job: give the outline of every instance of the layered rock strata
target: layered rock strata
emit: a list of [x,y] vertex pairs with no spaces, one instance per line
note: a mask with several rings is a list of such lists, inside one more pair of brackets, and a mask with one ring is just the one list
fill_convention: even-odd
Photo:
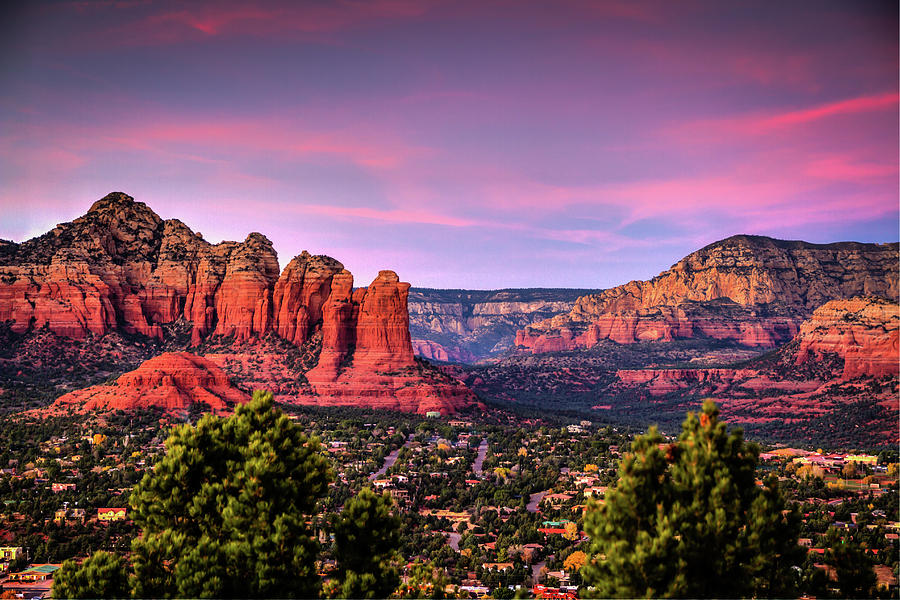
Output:
[[787,341],[797,333],[799,325],[816,308],[829,300],[863,296],[879,296],[896,300],[898,296],[898,244],[868,244],[849,242],[822,245],[796,241],[783,241],[765,237],[740,235],[710,245],[684,258],[668,270],[648,281],[636,281],[595,294],[582,296],[568,313],[528,326],[517,333],[516,344],[536,352],[588,348],[605,338],[625,344],[645,340],[666,341],[678,338],[705,337],[729,340],[749,346],[772,347]]
[[[802,324],[796,337],[786,346],[776,351],[774,358],[756,368],[652,369],[618,370],[617,377],[620,385],[626,387],[644,387],[653,395],[663,394],[682,389],[711,383],[718,394],[734,385],[747,389],[815,389],[828,382],[853,380],[858,377],[869,377],[873,378],[896,377],[900,374],[900,304],[879,298],[853,298],[848,300],[831,301],[814,311],[811,317]],[[817,370],[815,376],[799,378],[794,367],[811,363],[827,361],[837,357],[836,369]],[[803,385],[803,380],[810,381],[811,385]]]
[[795,363],[800,364],[819,359],[828,353],[843,358],[844,365],[841,377],[846,380],[862,376],[876,377],[897,376],[900,371],[900,305],[881,299],[854,298],[849,300],[830,301],[816,310],[810,319],[803,323],[798,336],[799,346]]

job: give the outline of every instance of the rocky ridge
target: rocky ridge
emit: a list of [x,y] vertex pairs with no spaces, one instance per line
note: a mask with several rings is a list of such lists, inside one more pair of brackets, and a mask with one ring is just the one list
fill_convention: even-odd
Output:
[[[435,409],[450,413],[473,399],[465,388],[434,393],[418,376],[409,331],[407,304],[409,284],[400,282],[394,271],[382,271],[368,288],[353,289],[353,277],[337,260],[304,252],[291,260],[280,274],[276,251],[264,235],[252,232],[243,242],[211,244],[178,220],[163,220],[144,204],[124,194],[113,193],[96,202],[85,215],[23,244],[4,242],[0,247],[0,318],[16,335],[45,329],[64,337],[87,341],[116,331],[161,340],[169,323],[190,323],[190,346],[197,347],[213,337],[223,337],[237,344],[274,334],[301,348],[317,333],[322,333],[317,363],[305,375],[309,385],[305,395],[327,405],[330,398],[366,406],[375,398],[382,404],[403,389],[402,401],[391,402],[394,408],[422,412]],[[379,375],[404,371],[402,382],[383,385]]]
[[738,235],[712,244],[689,255],[650,281],[634,281],[599,293],[581,296],[569,312],[528,326],[517,332],[515,344],[536,353],[592,347],[604,338],[623,343],[703,337],[731,341],[747,346],[774,347],[789,340],[797,333],[800,323],[819,306],[830,300],[862,296],[898,297],[898,244],[868,244],[852,242],[825,244],[778,240],[759,236]]

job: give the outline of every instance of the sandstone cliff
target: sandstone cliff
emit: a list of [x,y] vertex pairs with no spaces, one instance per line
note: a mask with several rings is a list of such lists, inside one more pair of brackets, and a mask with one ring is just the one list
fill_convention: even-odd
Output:
[[[739,383],[744,387],[755,387],[746,383],[753,378],[763,378],[770,387],[779,387],[778,381],[796,382],[806,380],[818,381],[818,385],[837,379],[848,380],[858,377],[896,377],[900,372],[900,305],[881,298],[857,298],[831,301],[814,311],[811,317],[802,323],[796,336],[791,342],[771,355],[749,363],[747,368],[731,369],[727,368],[689,369],[684,368],[619,370],[616,375],[623,386],[648,386],[652,393],[665,393],[699,383],[718,382],[729,384]],[[811,370],[796,367],[826,362],[825,368]]]
[[844,424],[846,428],[873,427],[878,430],[872,440],[896,442],[898,407],[896,393],[900,371],[900,304],[880,298],[854,298],[832,301],[815,310],[790,343],[772,353],[750,361],[737,368],[685,369],[681,368],[619,370],[612,393],[654,398],[654,402],[662,402],[659,398],[714,397],[734,422],[747,424],[772,422],[806,424],[812,419],[837,418],[851,405],[857,413],[863,405],[868,422],[860,423],[847,418]]
[[824,355],[832,354],[841,358],[844,364],[841,377],[846,380],[861,376],[879,377],[897,376],[900,371],[900,305],[881,299],[856,298],[848,300],[838,300],[829,302],[816,310],[810,319],[802,324],[797,340],[799,344],[796,355],[796,363],[800,364],[821,359]]
[[417,373],[406,373],[401,382],[372,379],[388,373],[411,369],[415,364],[409,330],[407,303],[409,286],[392,271],[382,271],[369,287],[353,290],[353,277],[337,260],[304,252],[290,261],[280,275],[277,255],[270,241],[259,233],[251,233],[244,242],[209,243],[178,220],[163,220],[147,206],[122,193],[112,193],[95,203],[86,215],[25,243],[0,243],[0,322],[6,322],[14,333],[45,331],[76,340],[92,340],[113,332],[142,335],[162,341],[165,329],[175,323],[190,323],[190,345],[196,348],[216,336],[238,345],[274,334],[298,347],[306,347],[313,336],[322,342],[315,347],[316,360],[305,377],[323,403],[337,394],[343,401],[352,396],[363,405],[376,396],[383,405],[388,397],[404,397],[391,407],[422,412],[421,407],[441,405],[448,398],[442,412],[452,412],[473,398],[466,389],[438,390],[428,387]]
[[270,241],[260,234],[252,232],[243,243],[228,242],[212,245],[177,220],[163,220],[145,205],[122,193],[113,193],[94,203],[86,215],[25,243],[8,245],[0,256],[0,321],[10,321],[13,331],[23,332],[44,327],[60,335],[79,339],[91,334],[98,337],[115,330],[161,338],[161,325],[183,318],[193,323],[192,338],[194,344],[213,332],[241,339],[266,332],[271,326],[271,288],[278,277],[278,259]]
[[192,405],[204,403],[217,413],[230,411],[235,404],[249,402],[249,396],[232,385],[225,372],[209,360],[186,352],[162,354],[143,363],[135,370],[122,375],[111,385],[98,385],[66,394],[58,399],[50,409],[55,412],[130,410],[146,408],[159,408],[172,412],[189,410]]
[[668,341],[677,338],[705,337],[728,340],[749,346],[773,347],[787,341],[797,333],[799,324],[819,306],[829,300],[864,295],[898,299],[898,244],[868,244],[849,242],[822,245],[752,236],[740,235],[717,242],[689,255],[650,281],[634,281],[621,286],[579,298],[569,312],[524,328],[517,333],[516,344],[537,352],[591,347],[604,338],[625,344],[646,340]]

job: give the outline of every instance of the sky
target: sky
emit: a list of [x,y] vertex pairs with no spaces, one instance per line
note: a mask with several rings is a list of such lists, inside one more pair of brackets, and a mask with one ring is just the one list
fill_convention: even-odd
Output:
[[273,241],[282,266],[303,250],[335,257],[365,286],[382,269],[392,269],[415,286],[447,288],[564,287],[603,288],[653,276],[705,244],[742,232],[822,243],[837,241],[898,241],[898,3],[809,1],[351,0],[252,3],[232,2],[85,1],[20,2],[0,15],[0,238],[23,241],[84,214],[93,202],[112,191],[124,191],[166,218],[179,218],[213,243],[259,231]]

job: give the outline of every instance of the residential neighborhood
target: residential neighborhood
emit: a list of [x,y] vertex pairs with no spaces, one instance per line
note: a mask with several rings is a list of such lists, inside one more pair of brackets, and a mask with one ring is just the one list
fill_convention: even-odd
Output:
[[[388,493],[403,524],[400,551],[408,565],[402,570],[408,577],[416,564],[429,564],[442,571],[452,592],[463,597],[501,597],[576,598],[583,584],[579,571],[586,561],[590,540],[583,528],[585,513],[604,503],[616,483],[619,460],[628,450],[633,432],[583,422],[565,425],[492,412],[484,419],[451,420],[386,413],[290,409],[291,419],[321,441],[321,450],[332,465],[334,479],[313,523],[321,523],[363,486]],[[126,553],[137,531],[129,519],[129,492],[164,452],[165,431],[173,423],[148,416],[132,421],[129,435],[114,434],[114,423],[106,424],[106,435],[76,433],[82,425],[59,422],[57,432],[40,439],[39,429],[16,424],[20,432],[2,450],[0,534],[0,572],[2,589],[24,599],[48,596],[54,571],[68,558],[83,558],[98,548]],[[772,473],[802,519],[801,543],[808,555],[803,577],[823,577],[825,587],[835,574],[825,557],[832,545],[852,541],[864,548],[882,591],[896,595],[900,522],[898,516],[897,453],[767,447],[759,454],[758,483]],[[327,552],[322,564],[323,575],[330,570]],[[327,548],[329,541],[323,530],[319,540]]]

